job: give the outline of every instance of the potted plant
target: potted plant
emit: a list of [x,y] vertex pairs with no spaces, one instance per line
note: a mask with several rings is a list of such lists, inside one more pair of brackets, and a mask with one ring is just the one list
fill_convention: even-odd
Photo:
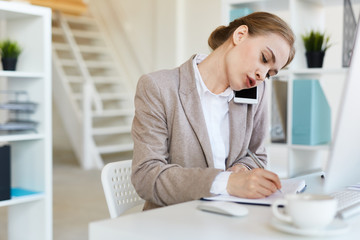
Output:
[[311,30],[310,32],[305,34],[301,36],[306,50],[306,54],[307,64],[309,68],[315,68],[322,67],[325,54],[326,50],[332,45],[329,42],[330,37],[325,35],[326,34],[319,31],[317,31]]
[[15,41],[9,40],[5,40],[1,42],[0,43],[1,57],[3,68],[3,70],[16,70],[16,65],[18,57],[20,54],[22,50],[18,43]]

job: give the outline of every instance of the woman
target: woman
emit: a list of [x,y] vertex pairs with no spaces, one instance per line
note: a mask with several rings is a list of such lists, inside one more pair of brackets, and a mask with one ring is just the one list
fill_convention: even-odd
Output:
[[[146,200],[144,209],[148,209],[208,197],[214,194],[229,194],[235,196],[249,198],[263,198],[282,188],[278,176],[272,172],[259,168],[247,154],[247,149],[251,149],[266,166],[267,160],[264,144],[267,131],[267,100],[265,79],[276,74],[281,69],[290,63],[294,56],[294,35],[286,23],[275,15],[263,12],[256,12],[247,16],[235,20],[227,26],[218,27],[211,35],[208,42],[213,51],[209,56],[195,55],[177,69],[159,71],[142,76],[138,83],[135,99],[135,116],[133,121],[132,132],[134,143],[134,152],[132,170],[132,182],[139,196]],[[234,90],[247,89],[258,86],[259,103],[254,105],[233,103]]]

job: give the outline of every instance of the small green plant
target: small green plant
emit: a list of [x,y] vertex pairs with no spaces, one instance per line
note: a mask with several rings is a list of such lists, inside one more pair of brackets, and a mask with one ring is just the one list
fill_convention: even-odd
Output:
[[21,52],[22,50],[19,44],[15,41],[7,40],[5,40],[0,42],[1,57],[4,58],[17,58]]
[[322,32],[318,31],[311,30],[310,32],[303,35],[301,35],[305,48],[307,52],[325,52],[331,45],[330,43],[329,45],[330,36],[326,36],[325,33],[320,33]]

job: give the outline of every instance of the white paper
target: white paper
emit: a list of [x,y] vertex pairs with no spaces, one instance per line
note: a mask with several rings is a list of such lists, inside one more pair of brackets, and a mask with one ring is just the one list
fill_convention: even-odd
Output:
[[282,186],[281,191],[283,192],[277,191],[271,195],[265,198],[257,199],[253,199],[241,198],[228,195],[219,195],[212,197],[205,198],[203,199],[207,200],[226,201],[244,203],[263,205],[271,205],[276,199],[283,198],[285,194],[290,194],[299,193],[303,191],[306,185],[305,180],[293,179],[285,179],[281,181]]

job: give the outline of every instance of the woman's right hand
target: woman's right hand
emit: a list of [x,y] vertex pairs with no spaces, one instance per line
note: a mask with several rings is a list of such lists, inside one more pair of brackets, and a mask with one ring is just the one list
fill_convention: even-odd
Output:
[[280,178],[274,173],[264,169],[257,168],[250,171],[242,172],[233,172],[230,176],[227,185],[227,190],[230,195],[243,198],[251,198],[253,199],[266,197],[272,194],[276,191],[281,188]]

